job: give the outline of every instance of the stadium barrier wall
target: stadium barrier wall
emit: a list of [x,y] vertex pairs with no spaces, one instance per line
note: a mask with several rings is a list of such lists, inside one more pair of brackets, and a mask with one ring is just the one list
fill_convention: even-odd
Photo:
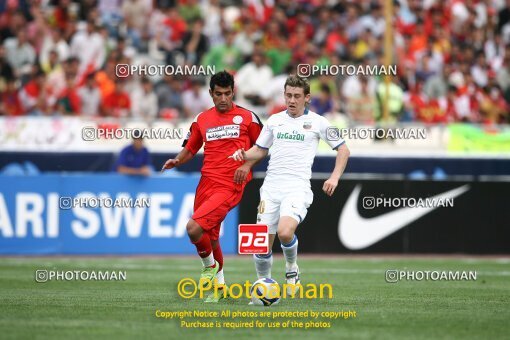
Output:
[[[195,190],[199,176],[185,176],[176,178],[155,176],[147,178],[118,175],[55,175],[0,176],[0,254],[194,254],[195,250],[186,236],[185,225],[192,213]],[[510,211],[507,198],[510,191],[510,181],[421,181],[378,179],[343,179],[336,194],[330,198],[321,191],[324,179],[312,179],[314,201],[305,220],[298,228],[297,234],[300,239],[300,253],[423,253],[510,254]],[[239,207],[230,212],[222,228],[221,242],[224,254],[235,254],[237,250],[237,223],[255,223],[261,179],[256,179],[248,185]],[[150,207],[114,208],[82,208],[60,209],[60,197],[79,197],[85,195],[99,195],[103,197],[150,198]],[[364,197],[385,198],[425,198],[435,196],[447,198],[457,195],[452,206],[432,208],[378,207],[370,210],[363,207]],[[275,245],[273,251],[280,252],[279,246]]]
[[[160,119],[147,121],[134,118],[92,117],[48,117],[22,116],[20,117],[0,117],[0,144],[5,151],[104,151],[116,151],[131,139],[132,129],[143,129],[148,147],[152,152],[178,152],[193,120],[168,120]],[[510,125],[483,125],[456,123],[444,125],[413,122],[384,125],[384,129],[390,129],[392,138],[384,142],[372,136],[375,126],[350,122],[345,115],[327,115],[328,119],[332,125],[339,129],[339,133],[353,150],[375,154],[393,155],[398,154],[421,154],[425,156],[432,154],[447,156],[452,152],[469,155],[478,153],[496,155],[510,153]],[[319,154],[324,155],[334,154],[325,142],[320,142],[318,150]],[[383,136],[382,128],[377,136]],[[267,119],[262,117],[263,123]]]
[[[189,176],[174,178],[156,176],[147,178],[113,174],[109,175],[58,175],[19,176],[0,176],[0,254],[196,254],[196,249],[190,242],[186,233],[186,223],[192,214],[195,191],[199,176]],[[59,206],[69,207],[66,197],[74,198],[88,195],[116,198],[149,198],[150,206],[146,207],[116,208],[95,208],[77,207],[70,209],[63,209]],[[223,251],[228,254],[237,251],[237,221],[238,213],[236,208],[230,212],[223,224],[221,237]]]
[[[470,181],[422,181],[400,180],[355,180],[347,179],[341,180],[337,192],[330,198],[321,191],[325,179],[312,179],[312,186],[314,200],[303,223],[298,226],[299,252],[318,253],[412,253],[510,254],[510,214],[508,195],[510,191],[510,182]],[[452,197],[456,194],[455,190],[462,192],[453,201],[453,207],[443,206],[432,209],[423,208],[383,207],[368,209],[363,207],[365,197],[384,198],[425,198],[439,195],[444,198]],[[259,190],[263,179],[256,179],[247,186],[240,208],[239,223],[254,223],[259,202]],[[273,252],[282,252],[278,245],[273,247]]]

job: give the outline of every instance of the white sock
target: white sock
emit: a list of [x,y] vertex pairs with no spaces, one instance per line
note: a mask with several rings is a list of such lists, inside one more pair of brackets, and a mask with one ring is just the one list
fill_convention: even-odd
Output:
[[225,282],[223,268],[216,274],[217,283],[220,284],[225,284]]
[[207,257],[203,258],[201,258],[202,262],[205,268],[206,267],[210,267],[214,265],[215,263],[214,257],[212,251]]
[[273,258],[272,253],[271,251],[268,255],[261,255],[257,254],[253,256],[258,279],[265,278],[271,278],[271,270],[273,262]]
[[286,262],[286,272],[298,270],[297,269],[297,258],[298,240],[296,235],[295,234],[293,239],[290,243],[286,244],[281,243],[281,247],[283,251]]

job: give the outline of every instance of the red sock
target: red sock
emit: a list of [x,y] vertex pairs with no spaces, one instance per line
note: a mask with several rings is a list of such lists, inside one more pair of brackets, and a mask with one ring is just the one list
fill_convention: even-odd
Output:
[[219,264],[219,271],[222,270],[223,266],[223,256],[221,248],[219,241],[217,241],[217,245],[216,248],[213,249],[213,254],[214,258]]
[[198,241],[194,242],[192,242],[196,247],[198,255],[202,258],[208,257],[211,254],[212,250],[211,242],[208,234],[204,232]]

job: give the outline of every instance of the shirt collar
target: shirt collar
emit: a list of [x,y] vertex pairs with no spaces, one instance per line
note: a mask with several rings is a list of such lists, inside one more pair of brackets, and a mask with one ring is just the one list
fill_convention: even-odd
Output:
[[[303,115],[307,115],[309,111],[308,107],[305,107],[305,108]],[[302,117],[301,116],[297,117],[292,117],[288,112],[288,110],[286,110],[287,115],[292,118],[295,119],[300,118],[298,117]]]
[[[237,108],[237,105],[233,102],[232,101],[232,105],[231,109],[225,112],[224,111],[223,113],[227,113],[231,112]],[[214,105],[214,110],[218,113],[222,113],[222,112],[218,111]]]

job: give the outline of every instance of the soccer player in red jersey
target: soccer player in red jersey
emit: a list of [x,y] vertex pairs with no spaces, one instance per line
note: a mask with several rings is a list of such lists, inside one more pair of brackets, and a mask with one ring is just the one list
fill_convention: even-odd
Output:
[[[233,103],[234,89],[234,77],[225,70],[216,74],[211,78],[209,91],[215,106],[197,115],[183,144],[183,149],[175,158],[167,160],[162,170],[173,168],[189,161],[204,144],[204,158],[201,171],[202,175],[196,191],[194,206],[194,213],[186,226],[188,235],[191,241],[195,246],[204,266],[201,275],[201,284],[206,290],[211,287],[212,281],[216,278],[219,285],[224,285],[223,262],[223,257],[219,241],[220,225],[228,213],[232,209],[240,202],[246,183],[250,181],[252,177],[250,170],[254,162],[246,162],[241,166],[229,156],[241,148],[250,148],[256,141],[262,128],[259,118],[252,112]],[[205,302],[217,302],[224,295],[212,293]]]

